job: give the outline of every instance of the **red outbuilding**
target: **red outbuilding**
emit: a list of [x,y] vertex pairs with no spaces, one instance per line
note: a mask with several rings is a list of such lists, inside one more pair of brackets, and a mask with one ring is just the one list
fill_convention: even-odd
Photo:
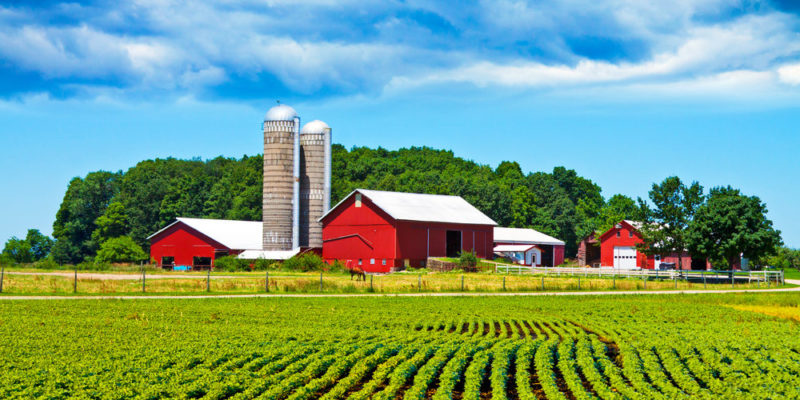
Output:
[[[682,265],[684,270],[705,270],[710,268],[710,264],[704,259],[693,258],[686,250],[683,254],[653,255],[646,255],[635,249],[638,244],[643,243],[643,238],[638,230],[641,226],[641,222],[623,220],[599,237],[600,245],[600,264],[604,267],[611,267],[623,269],[634,269],[638,268],[651,269],[663,269],[661,263],[667,263],[674,264],[674,269]],[[596,246],[591,238],[587,238],[581,245],[587,255],[593,251],[587,246]],[[590,256],[586,256],[587,261],[592,258]]]
[[357,189],[325,214],[320,220],[323,225],[323,258],[329,262],[339,260],[350,266],[358,266],[365,271],[383,273],[406,267],[423,267],[429,257],[457,257],[460,251],[474,251],[479,258],[490,258],[493,254],[493,227],[497,224],[491,219],[460,197],[452,196],[378,191]]
[[185,218],[177,218],[176,221],[147,238],[151,241],[150,252],[150,257],[159,267],[179,269],[205,269],[212,268],[215,259],[226,255],[237,255],[247,250],[260,250],[262,237],[263,226],[262,222]]

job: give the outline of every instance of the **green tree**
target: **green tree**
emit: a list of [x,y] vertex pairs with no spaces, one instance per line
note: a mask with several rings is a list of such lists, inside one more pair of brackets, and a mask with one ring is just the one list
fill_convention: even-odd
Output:
[[92,240],[99,245],[100,245],[109,239],[122,236],[126,234],[128,229],[128,220],[125,211],[124,206],[121,202],[115,201],[108,206],[103,214],[95,222],[96,228],[92,234]]
[[53,249],[53,256],[57,262],[66,263],[77,263],[93,256],[98,248],[97,244],[92,239],[92,234],[97,227],[95,223],[100,216],[105,212],[106,208],[119,191],[119,180],[122,174],[103,171],[89,173],[84,179],[78,178],[72,179],[57,214],[53,227],[53,236],[58,240]]
[[52,239],[42,234],[38,229],[29,229],[25,239],[21,239],[13,237],[7,241],[2,252],[4,255],[18,263],[29,263],[38,261],[47,257],[50,253],[54,243]]
[[698,208],[694,218],[687,231],[687,240],[690,251],[695,255],[702,256],[711,260],[724,262],[728,268],[732,268],[735,262],[742,256],[749,259],[757,259],[774,253],[776,248],[782,245],[780,232],[774,229],[771,221],[766,217],[767,207],[758,197],[741,195],[740,191],[727,186],[714,188],[710,192],[706,203]]
[[95,261],[102,263],[118,263],[135,262],[147,260],[148,256],[138,244],[131,238],[127,236],[123,236],[109,239],[103,243],[97,253]]
[[3,254],[12,260],[17,263],[29,263],[33,262],[33,258],[30,246],[26,240],[13,237],[6,242],[3,250]]
[[[661,184],[653,184],[648,196],[655,207],[651,209],[641,200],[642,216],[643,225],[638,228],[644,239],[643,243],[639,246],[639,250],[647,254],[682,254],[687,248],[686,230],[693,219],[697,208],[704,202],[703,188],[699,183],[693,182],[690,186],[686,186],[679,178],[673,176],[665,179]],[[682,257],[679,257],[679,269],[682,269]]]

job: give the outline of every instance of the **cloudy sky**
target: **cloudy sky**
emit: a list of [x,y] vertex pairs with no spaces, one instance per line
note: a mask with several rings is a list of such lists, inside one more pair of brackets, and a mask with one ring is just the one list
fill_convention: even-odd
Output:
[[5,1],[0,6],[0,162],[5,192],[0,198],[0,241],[34,227],[48,233],[69,178],[97,170],[124,170],[143,159],[168,156],[206,158],[261,153],[260,125],[264,112],[278,100],[296,107],[304,120],[323,119],[332,126],[336,143],[394,148],[423,145],[454,150],[457,155],[494,166],[502,160],[516,160],[528,171],[548,170],[563,164],[603,186],[605,195],[645,196],[650,185],[672,174],[707,187],[730,184],[767,201],[771,217],[789,245],[800,246],[800,213],[796,204],[800,194],[800,7],[789,1],[678,0],[645,2],[640,0],[523,2],[500,0],[462,4],[456,2],[315,0],[186,2],[147,0],[126,2]]

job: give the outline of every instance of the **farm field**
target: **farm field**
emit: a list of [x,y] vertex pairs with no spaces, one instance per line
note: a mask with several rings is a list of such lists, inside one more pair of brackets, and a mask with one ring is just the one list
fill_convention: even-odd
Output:
[[[323,273],[321,286],[319,273],[299,273],[271,272],[269,279],[269,293],[344,293],[377,293],[381,294],[406,293],[471,292],[543,292],[566,291],[620,291],[707,290],[732,289],[728,281],[715,281],[711,279],[705,284],[701,281],[686,282],[682,280],[629,278],[622,274],[617,277],[567,276],[518,274],[471,273],[463,274],[427,272],[419,273],[396,273],[390,275],[367,277],[365,281],[352,280],[349,275],[340,273]],[[23,271],[34,275],[24,275],[11,272],[6,274],[3,281],[3,295],[115,295],[142,294],[141,275],[129,274],[123,276],[119,274],[78,273],[77,292],[73,274],[69,272],[37,272]],[[150,275],[146,280],[145,294],[250,294],[266,292],[266,278],[264,273],[220,273],[211,273],[209,280],[205,275],[188,275],[172,274]],[[767,289],[768,285],[763,282],[736,280],[735,289]],[[768,287],[777,288],[773,281]]]
[[0,398],[58,398],[347,399],[482,399],[797,398],[800,394],[800,347],[796,317],[800,297],[793,292],[715,295],[549,297],[293,298],[92,301],[88,300],[0,301]]

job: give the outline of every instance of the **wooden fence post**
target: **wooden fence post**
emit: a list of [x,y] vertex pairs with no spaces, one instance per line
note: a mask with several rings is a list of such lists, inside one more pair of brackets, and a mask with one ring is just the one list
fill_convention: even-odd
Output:
[[209,292],[210,292],[210,275],[211,269],[209,266],[209,269],[207,271],[207,286],[206,291]]
[[418,277],[418,291],[421,291],[421,274],[419,274]]
[[[507,277],[503,276],[503,291],[507,290],[506,289],[506,278]],[[0,285],[0,290],[1,288],[1,283]]]
[[146,282],[146,274],[144,268],[142,264],[142,290],[143,294],[146,290],[146,286],[145,288]]
[[320,275],[320,291],[323,291],[323,273],[321,270]]
[[373,275],[370,275],[370,291],[374,291],[373,286]]
[[734,273],[732,268],[731,273],[731,288],[734,288]]
[[0,293],[2,293],[3,289],[4,271],[4,265],[3,265],[1,266],[0,267]]
[[576,277],[578,278],[578,290],[581,290],[581,283],[580,276]]
[[73,293],[77,293],[77,267],[76,265],[74,272],[74,278]]
[[545,290],[544,279],[544,274],[542,275],[541,284],[541,290],[543,291]]
[[267,270],[265,273],[265,292],[269,292],[269,274]]
[[461,290],[463,293],[464,289],[464,276],[462,273],[461,280]]

